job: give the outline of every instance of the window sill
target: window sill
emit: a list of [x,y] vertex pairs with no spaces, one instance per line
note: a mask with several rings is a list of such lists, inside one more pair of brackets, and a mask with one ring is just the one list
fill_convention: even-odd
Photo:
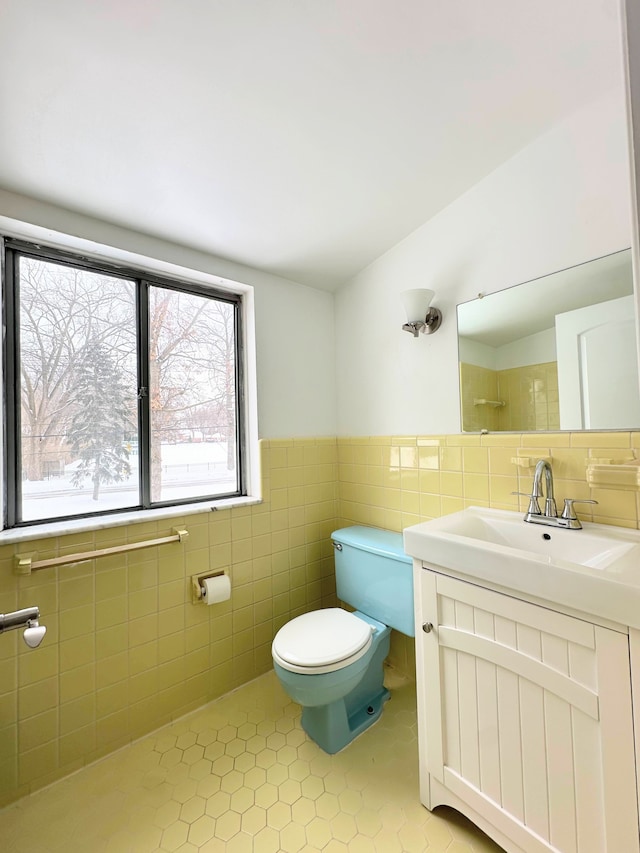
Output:
[[8,544],[118,527],[139,523],[157,521],[174,518],[181,518],[192,515],[214,512],[214,511],[254,505],[262,503],[262,499],[254,496],[247,496],[212,502],[186,504],[147,510],[139,510],[111,515],[99,516],[38,524],[32,526],[0,531],[0,545]]

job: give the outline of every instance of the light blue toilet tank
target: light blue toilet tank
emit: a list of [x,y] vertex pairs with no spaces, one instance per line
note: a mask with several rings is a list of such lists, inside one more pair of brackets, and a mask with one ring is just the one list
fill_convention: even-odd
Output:
[[331,537],[336,547],[335,558],[336,587],[338,598],[363,613],[408,636],[415,636],[413,592],[412,559],[404,553],[402,534],[385,530],[360,526],[352,526],[335,531]]

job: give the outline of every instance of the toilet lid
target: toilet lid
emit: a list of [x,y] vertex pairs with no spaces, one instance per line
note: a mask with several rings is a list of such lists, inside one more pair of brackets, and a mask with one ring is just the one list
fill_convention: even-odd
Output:
[[347,611],[337,608],[330,608],[307,613],[295,618],[282,627],[275,636],[272,647],[274,659],[286,669],[296,672],[326,672],[343,668],[356,660],[368,651],[374,629],[371,625]]

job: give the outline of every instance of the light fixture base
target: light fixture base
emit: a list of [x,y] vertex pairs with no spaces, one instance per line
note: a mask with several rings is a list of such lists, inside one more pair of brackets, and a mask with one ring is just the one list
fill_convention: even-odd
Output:
[[425,319],[425,324],[422,329],[422,332],[426,334],[431,334],[439,329],[442,322],[442,313],[438,308],[430,307]]
[[442,322],[442,313],[438,308],[430,307],[426,315],[425,321],[410,322],[403,324],[402,329],[412,333],[414,337],[418,337],[419,333],[431,334],[439,328]]

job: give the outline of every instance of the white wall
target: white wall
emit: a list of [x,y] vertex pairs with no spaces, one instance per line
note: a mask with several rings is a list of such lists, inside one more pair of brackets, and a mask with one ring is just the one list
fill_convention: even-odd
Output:
[[272,276],[268,286],[255,286],[259,421],[261,437],[293,437],[335,435],[337,428],[336,413],[334,307],[334,294],[276,279]]
[[525,337],[499,347],[492,347],[465,337],[459,337],[459,361],[496,371],[553,361],[556,360],[556,342],[555,329],[551,328]]
[[555,361],[557,357],[556,350],[556,339],[554,327],[525,337],[496,349],[496,370],[502,370]]
[[458,353],[459,361],[465,363],[485,368],[491,370],[496,370],[496,356],[497,352],[496,348],[490,346],[476,341],[466,337],[460,337],[458,342],[459,344]]
[[333,295],[197,251],[112,225],[34,200],[0,190],[0,216],[52,231],[48,242],[56,242],[56,232],[246,284],[254,287],[256,336],[258,403],[258,430],[261,438],[322,435],[336,435],[335,355]]
[[[474,298],[478,292],[492,292],[631,245],[629,166],[623,92],[614,92],[579,111],[543,135],[347,283],[336,295],[336,327],[338,375],[338,431],[340,435],[456,433],[460,430],[457,365],[456,304]],[[444,313],[442,328],[432,336],[415,339],[400,329],[404,319],[399,294],[403,289],[428,286],[436,291],[434,302]]]

